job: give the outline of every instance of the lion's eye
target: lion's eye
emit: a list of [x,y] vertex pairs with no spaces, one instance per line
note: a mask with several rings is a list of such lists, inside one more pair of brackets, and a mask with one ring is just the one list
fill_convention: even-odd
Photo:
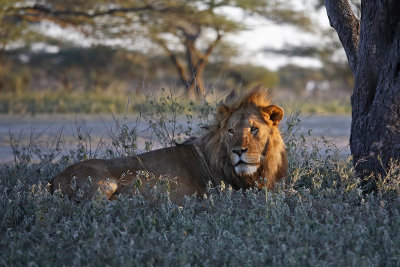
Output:
[[228,130],[229,134],[233,135],[234,133],[234,129],[230,129]]
[[257,132],[258,130],[258,128],[254,126],[252,126],[251,129],[251,131],[253,134]]

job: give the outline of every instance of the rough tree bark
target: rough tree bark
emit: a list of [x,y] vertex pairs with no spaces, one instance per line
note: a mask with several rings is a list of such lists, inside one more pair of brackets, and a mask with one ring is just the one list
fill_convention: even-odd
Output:
[[357,19],[353,13],[347,0],[325,0],[325,5],[331,26],[335,29],[344,48],[355,79],[354,90],[351,98],[352,112],[352,120],[350,142],[350,147],[356,171],[362,178],[372,174],[375,178],[385,175],[391,159],[400,160],[400,0],[361,1],[361,20]]
[[190,45],[187,45],[187,53],[188,71],[191,75],[191,79],[189,81],[186,86],[188,93],[197,98],[205,96],[207,91],[203,78],[203,72],[210,56],[215,47],[217,46],[223,36],[218,33],[216,39],[210,43],[206,51],[202,52],[195,47],[194,42]]

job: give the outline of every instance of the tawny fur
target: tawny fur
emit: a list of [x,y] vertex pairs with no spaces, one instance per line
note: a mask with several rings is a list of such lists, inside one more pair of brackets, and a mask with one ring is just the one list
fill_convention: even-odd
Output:
[[[271,99],[268,92],[260,87],[256,87],[240,96],[232,94],[223,102],[219,105],[215,120],[210,125],[206,126],[202,135],[196,138],[192,138],[180,145],[153,151],[135,156],[108,160],[94,159],[81,162],[67,168],[51,180],[51,191],[58,190],[70,197],[75,197],[81,188],[87,187],[89,176],[91,181],[87,190],[83,192],[83,198],[92,198],[99,193],[109,199],[113,199],[119,194],[132,192],[132,188],[137,180],[137,173],[141,171],[147,171],[152,173],[156,176],[164,175],[170,182],[172,201],[179,202],[184,195],[198,194],[203,195],[209,181],[215,186],[223,182],[230,185],[235,189],[267,186],[272,189],[278,181],[285,176],[287,169],[287,160],[285,146],[277,126],[283,115],[283,110],[277,106],[271,104]],[[252,165],[240,161],[243,170],[257,170],[253,173],[236,173],[232,158],[238,157],[232,152],[238,147],[246,151],[240,156],[250,160]],[[147,189],[142,185],[138,190],[144,193]]]
[[278,181],[286,175],[287,167],[288,166],[285,146],[278,128],[269,118],[265,118],[265,123],[269,126],[270,135],[261,168],[259,168],[255,174],[250,176],[239,176],[235,174],[233,168],[226,150],[227,143],[224,137],[226,136],[226,125],[228,121],[234,113],[247,108],[253,108],[254,111],[261,114],[263,109],[271,106],[271,99],[270,92],[260,87],[256,87],[251,90],[243,93],[243,95],[239,96],[232,95],[228,96],[224,103],[221,103],[218,108],[216,118],[211,124],[205,127],[205,132],[199,137],[192,141],[192,143],[202,145],[209,161],[214,170],[221,170],[223,174],[219,176],[221,180],[230,184],[237,189],[254,187],[256,181],[259,188],[265,186],[264,183],[260,183],[261,178],[266,178],[268,182],[268,186],[271,190]]

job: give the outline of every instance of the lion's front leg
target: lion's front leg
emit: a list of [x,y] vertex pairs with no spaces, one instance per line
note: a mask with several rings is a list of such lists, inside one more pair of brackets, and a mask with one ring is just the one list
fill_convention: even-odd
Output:
[[78,200],[85,199],[91,199],[99,197],[103,197],[110,199],[117,190],[119,186],[118,179],[120,177],[116,177],[109,171],[106,160],[91,159],[91,160],[84,161],[73,165],[67,168],[62,172],[53,178],[51,182],[52,186],[51,187],[53,192],[57,190],[71,198]]
[[98,182],[96,188],[98,189],[96,190],[100,195],[101,196],[111,200],[113,200],[116,198],[112,198],[112,197],[117,190],[118,188],[118,181],[112,178],[105,178],[107,179],[103,179]]

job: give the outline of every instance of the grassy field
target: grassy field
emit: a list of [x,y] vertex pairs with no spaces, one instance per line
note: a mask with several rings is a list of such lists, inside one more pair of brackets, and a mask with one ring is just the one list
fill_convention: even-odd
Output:
[[[137,103],[144,102],[145,98],[144,95],[139,97],[140,99],[135,95],[128,95],[121,93],[112,93],[108,91],[102,92],[72,92],[50,91],[45,91],[47,90],[34,93],[30,92],[24,93],[6,93],[0,94],[0,113],[7,114],[38,114],[45,113],[49,114],[54,113],[86,113],[90,114],[97,113],[123,113],[126,111],[127,101],[130,98],[135,99]],[[129,112],[140,108],[137,106],[131,106]]]
[[[50,114],[75,113],[96,114],[101,113],[106,114],[111,112],[121,114],[126,112],[131,113],[136,113],[140,111],[148,112],[152,110],[152,106],[149,102],[149,97],[143,93],[133,94],[128,94],[125,92],[115,92],[108,90],[103,91],[71,92],[45,90],[34,93],[30,92],[14,93],[4,93],[0,94],[0,114]],[[305,99],[298,97],[297,102],[291,101],[277,104],[285,106],[295,107],[295,109],[300,111],[304,114],[351,114],[350,100],[337,100],[333,99],[329,100]],[[219,101],[220,96],[209,95],[208,100],[210,103]],[[185,101],[182,96],[182,105],[189,108],[190,101]],[[174,92],[175,95],[179,94],[184,96],[183,92]],[[164,92],[164,95],[168,94]]]
[[288,150],[290,167],[287,177],[274,191],[234,191],[227,186],[220,188],[220,194],[212,188],[206,198],[199,200],[195,197],[187,197],[180,207],[169,202],[168,192],[161,187],[153,188],[153,196],[159,200],[160,205],[153,205],[138,195],[127,197],[123,196],[112,202],[100,200],[83,202],[78,204],[57,194],[48,194],[47,184],[51,177],[71,163],[93,156],[104,158],[135,153],[135,131],[122,127],[121,133],[114,142],[114,152],[95,156],[86,150],[85,139],[74,149],[66,151],[61,144],[57,144],[50,150],[45,151],[32,144],[22,147],[15,144],[16,159],[14,164],[0,166],[0,266],[7,266],[136,266],[231,265],[236,266],[275,265],[326,266],[330,265],[381,266],[398,266],[400,257],[400,167],[394,165],[385,178],[378,183],[378,193],[364,196],[349,159],[340,159],[333,143],[325,143],[322,152],[319,145],[306,146],[304,139],[297,131],[300,121],[294,116],[282,126]]

